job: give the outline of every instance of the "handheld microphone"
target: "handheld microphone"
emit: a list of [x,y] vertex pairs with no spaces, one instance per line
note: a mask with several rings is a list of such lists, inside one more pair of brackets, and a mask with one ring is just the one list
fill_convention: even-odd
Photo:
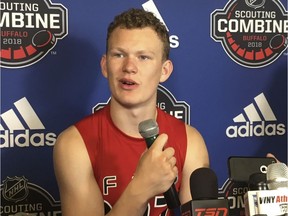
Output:
[[158,125],[156,121],[152,119],[150,119],[140,122],[139,126],[138,127],[139,132],[143,138],[144,138],[147,145],[147,148],[151,148],[150,147],[154,142],[158,136],[159,134],[159,129]]
[[[150,147],[156,139],[159,134],[159,129],[158,125],[156,121],[152,119],[150,119],[140,122],[139,127],[138,125],[139,132],[144,139],[145,139],[147,146],[147,148],[151,148]],[[164,191],[164,195],[168,208],[171,209],[179,209],[180,205],[181,205],[180,202],[177,191],[174,184],[172,184],[170,188],[165,192]]]
[[190,178],[190,186],[192,201],[190,201],[181,206],[181,210],[182,216],[202,216],[206,215],[229,216],[229,207],[227,199],[218,199],[218,182],[217,177],[213,170],[209,168],[204,167],[196,169],[191,175]]

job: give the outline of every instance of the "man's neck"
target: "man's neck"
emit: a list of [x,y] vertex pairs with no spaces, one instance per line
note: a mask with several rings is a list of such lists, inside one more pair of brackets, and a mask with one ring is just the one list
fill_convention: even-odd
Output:
[[133,137],[137,137],[140,138],[141,136],[138,130],[138,126],[140,122],[149,119],[156,119],[157,115],[157,111],[156,104],[152,106],[152,105],[144,107],[125,107],[118,103],[112,100],[110,102],[110,115],[112,120],[116,127],[126,134]]

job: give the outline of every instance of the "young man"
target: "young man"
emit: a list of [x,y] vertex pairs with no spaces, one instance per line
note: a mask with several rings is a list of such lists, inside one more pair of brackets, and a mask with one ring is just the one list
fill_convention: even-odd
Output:
[[[173,69],[172,63],[169,59],[169,37],[164,25],[151,13],[138,9],[131,9],[115,17],[113,22],[109,25],[106,44],[107,49],[101,60],[102,73],[108,80],[111,93],[111,99],[108,105],[102,109],[78,122],[61,133],[54,147],[54,157],[55,171],[60,191],[63,216],[99,216],[103,215],[134,216],[149,215],[153,216],[164,215],[167,208],[162,194],[170,188],[176,178],[175,184],[182,204],[191,200],[189,180],[191,174],[196,168],[209,166],[208,153],[203,139],[196,129],[162,111],[156,107],[157,86],[168,79]],[[160,134],[151,147],[147,149],[145,141],[138,132],[139,123],[148,119],[156,119],[159,126]]]

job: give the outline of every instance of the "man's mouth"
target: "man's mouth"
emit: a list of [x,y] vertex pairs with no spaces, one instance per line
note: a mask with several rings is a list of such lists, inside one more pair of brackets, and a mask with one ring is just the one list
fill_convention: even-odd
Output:
[[125,85],[135,85],[136,83],[134,81],[128,80],[121,80],[120,82]]
[[125,81],[121,83],[124,83],[122,84],[129,85],[134,85],[135,83],[127,81]]

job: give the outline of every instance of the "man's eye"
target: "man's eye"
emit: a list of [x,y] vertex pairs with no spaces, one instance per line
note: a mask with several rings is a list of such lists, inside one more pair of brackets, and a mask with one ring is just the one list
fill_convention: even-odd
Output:
[[115,53],[111,55],[114,57],[121,58],[125,56],[121,53]]
[[148,56],[142,55],[138,57],[142,60],[147,60],[151,58]]

